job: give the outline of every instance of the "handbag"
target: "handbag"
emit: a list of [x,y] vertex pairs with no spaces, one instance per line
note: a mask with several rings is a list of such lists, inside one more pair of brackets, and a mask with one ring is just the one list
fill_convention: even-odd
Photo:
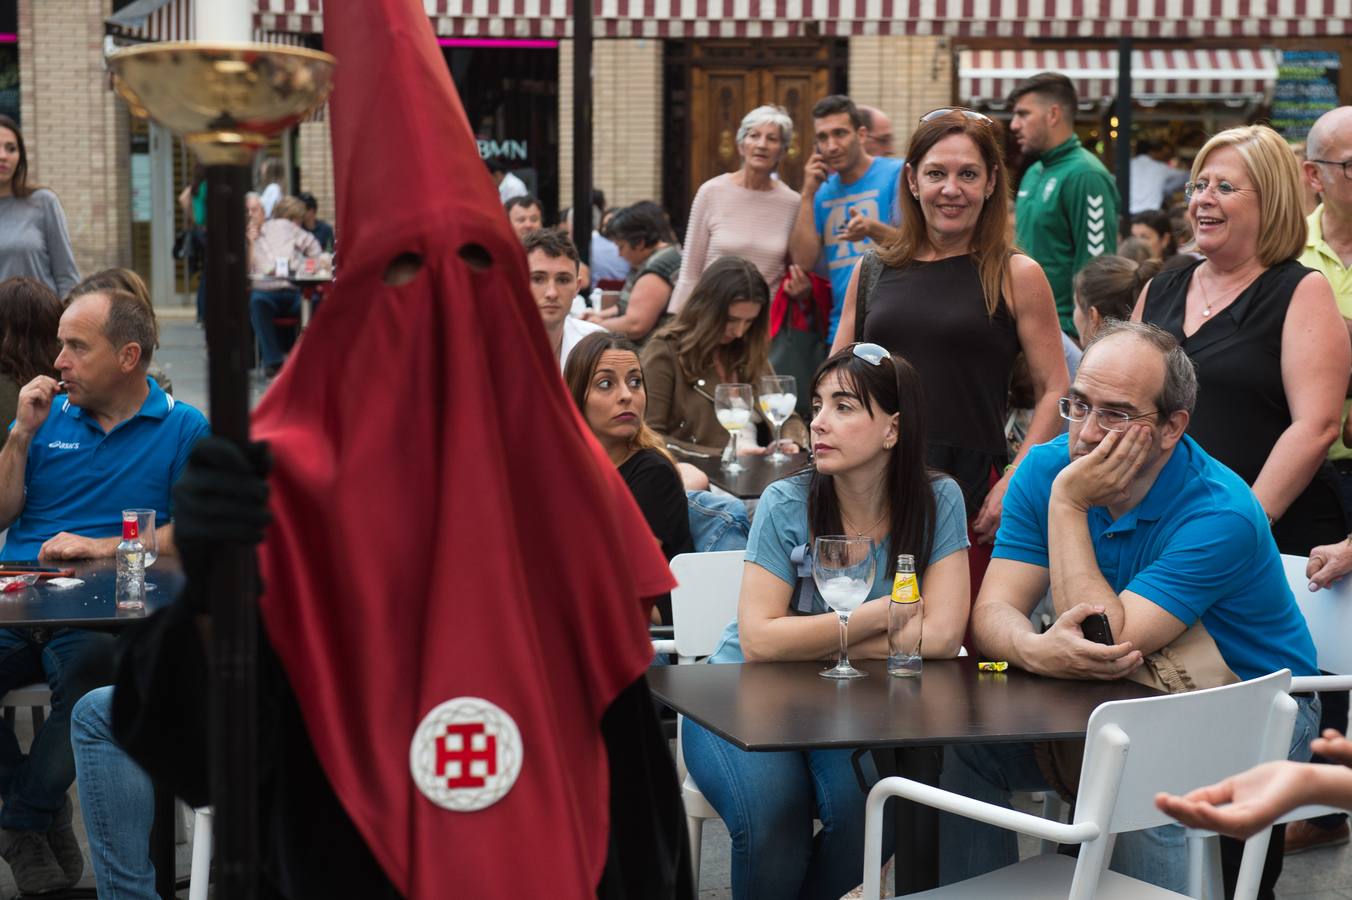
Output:
[[[791,322],[795,301],[785,293],[783,320],[770,345],[769,359],[775,374],[794,376],[797,388],[796,412],[806,420],[810,419],[811,400],[808,389],[818,368],[828,355],[823,330],[819,322],[815,294],[809,296],[804,312],[808,325],[808,330],[793,329]],[[785,291],[781,283],[780,292]]]
[[[1142,666],[1126,677],[1130,680],[1167,693],[1180,693],[1238,683],[1241,679],[1226,665],[1215,642],[1199,619],[1173,641],[1146,657]],[[1085,741],[1079,740],[1038,742],[1033,747],[1039,769],[1051,787],[1068,803],[1074,803],[1082,766]]]

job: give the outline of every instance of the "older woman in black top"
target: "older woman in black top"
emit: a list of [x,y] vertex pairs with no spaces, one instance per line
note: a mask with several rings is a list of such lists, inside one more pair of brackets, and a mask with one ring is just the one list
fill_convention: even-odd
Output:
[[1171,331],[1198,367],[1199,399],[1187,430],[1205,450],[1246,479],[1273,523],[1273,533],[1281,552],[1304,555],[1315,545],[1331,543],[1347,535],[1337,477],[1325,460],[1328,449],[1338,434],[1342,399],[1347,391],[1351,353],[1347,332],[1325,276],[1296,262],[1306,243],[1306,225],[1302,212],[1298,161],[1278,134],[1263,125],[1225,130],[1211,139],[1197,155],[1188,189],[1188,217],[1204,260],[1156,276],[1145,288],[1133,316]]
[[[990,545],[999,524],[1001,501],[1011,473],[1031,445],[1051,439],[1062,430],[1056,405],[1069,386],[1052,292],[1039,264],[1014,250],[1008,231],[1009,189],[994,121],[969,109],[937,110],[923,117],[908,147],[901,224],[897,239],[864,256],[852,276],[833,350],[858,339],[878,343],[915,365],[924,382],[930,437],[929,463],[953,475],[962,488],[976,541]],[[1016,458],[1008,461],[1004,430],[1010,375],[1019,351],[1026,355],[1033,385],[1034,411],[1027,436]]]

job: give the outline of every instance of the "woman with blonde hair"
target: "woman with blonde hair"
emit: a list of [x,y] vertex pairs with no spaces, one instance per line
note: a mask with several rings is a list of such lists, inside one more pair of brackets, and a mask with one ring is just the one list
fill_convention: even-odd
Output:
[[[769,358],[768,313],[770,291],[756,266],[741,257],[726,256],[710,265],[675,318],[656,332],[642,349],[643,368],[647,376],[647,423],[670,444],[702,455],[715,455],[724,450],[729,440],[729,432],[718,422],[714,402],[715,387],[722,383],[746,383],[758,392],[760,376],[774,374]],[[806,442],[807,431],[797,414],[786,420],[781,433],[790,453]],[[761,440],[738,443],[739,454],[763,454],[766,449]],[[762,424],[759,412],[753,411],[753,423]]]
[[[938,109],[922,117],[906,154],[901,222],[896,238],[861,258],[848,289],[833,350],[859,339],[877,343],[914,364],[925,384],[930,465],[951,474],[962,488],[975,545],[992,543],[999,524],[1002,499],[1012,473],[1032,445],[1051,439],[1062,430],[1057,404],[1069,385],[1053,294],[1040,265],[1015,249],[1007,224],[1011,203],[997,123],[984,115],[967,109]],[[1020,351],[1027,356],[1033,409],[1025,440],[1011,461],[1005,436],[1009,381]],[[988,560],[988,552],[972,552],[974,592]]]
[[279,371],[284,358],[284,352],[274,319],[279,316],[296,316],[300,311],[301,293],[289,279],[290,273],[297,271],[305,259],[319,256],[322,249],[315,237],[301,226],[305,213],[305,204],[296,197],[284,197],[277,201],[270,218],[263,222],[250,246],[252,288],[249,300],[250,320],[259,345],[265,376],[271,378]]
[[789,238],[798,209],[799,194],[773,176],[793,137],[793,122],[782,107],[766,105],[752,110],[743,118],[736,135],[736,149],[742,160],[739,170],[712,178],[700,187],[693,202],[683,244],[680,274],[670,300],[669,311],[678,313],[711,263],[722,257],[737,256],[752,262],[769,288],[777,287],[786,271]]
[[[564,380],[583,418],[629,488],[668,561],[676,555],[694,551],[689,523],[686,495],[674,460],[661,439],[644,421],[647,399],[643,371],[635,345],[625,337],[607,332],[597,332],[584,337],[570,352],[564,371]],[[670,594],[657,598],[656,608],[662,624],[671,624]]]
[[[1229,129],[1212,137],[1197,154],[1185,190],[1196,249],[1205,258],[1159,274],[1143,289],[1133,317],[1170,331],[1196,365],[1200,394],[1187,431],[1207,452],[1243,477],[1266,511],[1276,544],[1283,553],[1306,555],[1312,547],[1337,543],[1349,533],[1338,478],[1326,455],[1338,432],[1352,358],[1347,332],[1326,276],[1297,262],[1307,240],[1299,162],[1278,133],[1262,125]],[[1259,896],[1271,896],[1286,838],[1286,826],[1275,827]],[[1227,867],[1237,866],[1240,843],[1224,839],[1221,852]],[[1323,696],[1327,707],[1340,706],[1341,722],[1347,719],[1346,693]],[[1291,834],[1299,842],[1311,842],[1310,824],[1293,822]],[[1323,727],[1337,715],[1325,707]]]

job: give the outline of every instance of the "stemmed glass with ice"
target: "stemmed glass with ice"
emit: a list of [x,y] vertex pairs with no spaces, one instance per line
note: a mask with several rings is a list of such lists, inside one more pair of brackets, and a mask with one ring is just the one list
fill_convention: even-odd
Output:
[[822,677],[837,679],[850,679],[863,677],[867,674],[852,667],[848,658],[848,620],[852,612],[866,600],[874,580],[876,565],[873,555],[873,539],[866,537],[850,537],[842,535],[817,536],[814,542],[812,561],[813,577],[818,590],[829,607],[838,613],[840,625],[840,647],[838,664],[833,668],[819,672]]
[[760,391],[759,404],[761,411],[770,424],[773,432],[772,452],[768,460],[773,463],[780,463],[790,458],[781,449],[780,433],[783,425],[793,413],[797,402],[795,377],[785,375],[765,375],[760,378],[759,387]]

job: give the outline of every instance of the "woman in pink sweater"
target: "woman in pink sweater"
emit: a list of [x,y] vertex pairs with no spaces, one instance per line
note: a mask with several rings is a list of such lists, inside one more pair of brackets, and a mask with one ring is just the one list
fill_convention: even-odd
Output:
[[700,187],[694,199],[682,249],[682,266],[668,309],[672,314],[679,311],[709,264],[724,256],[739,256],[755,264],[773,295],[786,271],[789,237],[799,204],[799,194],[772,176],[791,140],[793,124],[784,108],[768,105],[755,108],[744,117],[737,132],[737,148],[743,163],[739,170],[714,177]]

